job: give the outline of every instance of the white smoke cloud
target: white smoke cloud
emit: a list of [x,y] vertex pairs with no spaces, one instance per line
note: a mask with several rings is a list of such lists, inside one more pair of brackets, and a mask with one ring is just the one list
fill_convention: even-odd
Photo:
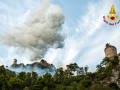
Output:
[[48,7],[47,8],[48,2],[48,0],[44,0],[44,1],[40,8],[35,12],[30,15],[32,15],[30,19],[25,22],[22,26],[18,27],[16,27],[13,29],[4,33],[5,34],[0,34],[1,43],[6,45],[10,47],[15,47],[20,53],[28,55],[29,53],[30,59],[31,61],[38,60],[39,60],[44,57],[47,52],[49,49],[50,48],[55,48],[53,49],[62,48],[64,47],[65,34],[62,30],[62,25],[64,24],[65,18],[64,14],[63,13],[58,5],[52,5]]

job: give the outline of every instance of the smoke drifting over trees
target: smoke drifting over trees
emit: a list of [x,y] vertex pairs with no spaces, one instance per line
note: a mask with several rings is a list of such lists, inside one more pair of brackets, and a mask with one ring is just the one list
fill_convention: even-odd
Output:
[[22,52],[23,54],[27,54],[25,53],[29,52],[30,60],[34,61],[35,60],[39,60],[44,57],[47,52],[49,49],[50,48],[55,48],[53,49],[62,48],[64,47],[65,34],[66,33],[62,32],[62,25],[64,24],[65,18],[65,17],[59,6],[55,5],[52,5],[48,7],[48,0],[44,0],[44,1],[39,9],[31,15],[35,15],[25,22],[23,26],[15,28],[15,29],[8,31],[3,34],[0,34],[1,43],[10,47],[14,47],[18,49],[17,50]]

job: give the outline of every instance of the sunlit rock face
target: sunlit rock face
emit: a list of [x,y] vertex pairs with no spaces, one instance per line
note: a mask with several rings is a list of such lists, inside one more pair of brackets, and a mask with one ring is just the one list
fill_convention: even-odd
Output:
[[48,72],[49,74],[50,72],[53,76],[55,74],[55,70],[56,70],[55,66],[52,64],[47,63],[46,61],[42,59],[40,62],[35,62],[31,64],[24,65],[23,63],[17,64],[17,59],[15,64],[14,62],[10,67],[8,67],[6,68],[12,71],[16,71],[14,72],[18,73],[22,71],[27,72],[25,73],[29,72],[33,72],[32,71],[39,73],[37,74],[41,76]]

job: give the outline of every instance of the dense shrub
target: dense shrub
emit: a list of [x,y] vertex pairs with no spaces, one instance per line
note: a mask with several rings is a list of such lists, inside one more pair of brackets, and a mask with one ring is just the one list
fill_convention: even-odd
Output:
[[95,84],[100,84],[100,82],[97,78],[95,81]]
[[87,75],[93,79],[95,78],[96,73],[91,73],[90,71]]
[[66,86],[62,86],[60,90],[66,90],[68,88]]
[[80,84],[81,82],[81,86],[82,85],[85,87],[89,87],[91,85],[91,81],[89,80],[81,80]]
[[117,90],[119,90],[119,88],[115,82],[110,82],[108,85],[108,87],[113,88]]
[[100,85],[96,85],[92,87],[85,90],[117,90],[112,88],[111,88],[107,86]]
[[92,80],[92,78],[90,76],[86,75],[86,77],[85,75],[83,79],[88,80]]
[[74,86],[71,86],[66,89],[68,90],[76,90],[78,89]]
[[62,85],[56,85],[58,86],[54,89],[57,90],[66,90],[67,87]]
[[71,82],[72,87],[73,86],[77,86],[77,82],[73,81],[75,82]]
[[100,79],[98,80],[103,80],[105,78],[105,74],[99,73],[98,78]]
[[43,90],[48,90],[48,87],[44,87]]
[[30,90],[28,89],[30,88],[26,87],[22,90]]
[[84,87],[80,84],[77,85],[77,90],[86,90],[85,87]]
[[71,85],[72,82],[76,82],[79,83],[82,79],[82,77],[80,77],[72,76],[72,77],[68,79],[64,79],[62,83],[63,85],[67,86]]

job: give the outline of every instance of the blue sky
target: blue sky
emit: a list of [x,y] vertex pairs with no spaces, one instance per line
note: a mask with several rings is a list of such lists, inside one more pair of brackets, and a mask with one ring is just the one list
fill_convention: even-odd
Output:
[[[103,15],[107,16],[108,15],[112,5],[113,4],[115,8],[116,13],[118,16],[117,20],[120,20],[120,1],[116,0],[84,0],[86,1],[80,0],[73,1],[63,0],[50,0],[49,2],[49,6],[52,5],[59,5],[61,9],[65,16],[65,22],[63,26],[63,32],[65,32],[67,36],[65,40],[65,47],[62,49],[49,49],[44,58],[47,62],[54,64],[57,68],[61,66],[65,68],[66,65],[72,63],[76,63],[81,67],[83,67],[87,65],[89,66],[89,71],[95,71],[96,69],[96,65],[100,63],[105,56],[104,50],[105,46],[106,43],[110,43],[112,45],[116,46],[118,54],[120,51],[120,24],[119,24],[112,26],[109,25],[104,22],[103,21]],[[34,12],[40,7],[43,0],[0,0],[0,33],[3,33],[12,30],[13,27],[23,25],[26,20],[28,20],[32,12]],[[32,63],[26,56],[18,53],[17,52],[14,48],[15,47],[9,47],[5,45],[0,44],[0,65],[6,65],[10,66],[13,62],[14,57],[18,60],[18,63],[22,63],[26,64],[28,63]]]

